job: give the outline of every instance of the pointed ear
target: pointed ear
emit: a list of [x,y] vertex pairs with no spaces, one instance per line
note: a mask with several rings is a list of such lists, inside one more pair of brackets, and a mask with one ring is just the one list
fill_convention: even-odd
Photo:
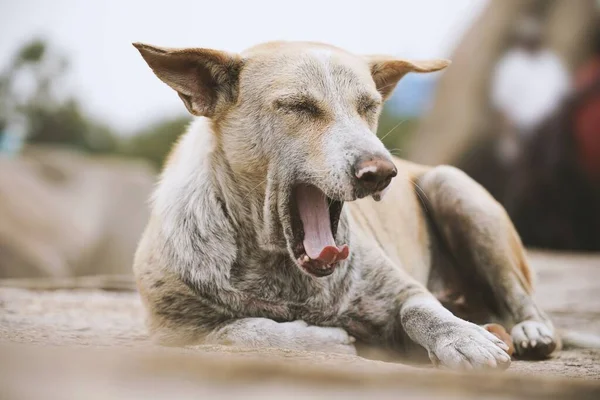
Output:
[[237,96],[239,74],[243,65],[242,58],[237,55],[215,50],[195,48],[183,49],[174,49],[164,48],[138,43],[133,43],[156,76],[176,91],[191,114],[199,116],[213,117],[225,104],[235,102]]
[[450,61],[441,59],[437,60],[417,61],[411,61],[398,59],[388,56],[367,56],[367,60],[369,64],[372,76],[378,90],[385,100],[389,97],[399,81],[403,76],[410,72],[414,72],[425,73],[438,71],[443,69],[450,65]]

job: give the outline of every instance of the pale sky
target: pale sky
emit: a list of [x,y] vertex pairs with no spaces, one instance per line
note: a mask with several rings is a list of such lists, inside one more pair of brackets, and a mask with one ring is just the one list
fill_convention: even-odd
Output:
[[385,53],[412,58],[448,57],[462,35],[486,4],[488,0],[304,0],[300,1],[250,0],[211,1],[199,0],[0,0],[0,69],[23,42],[35,36],[47,38],[69,57],[71,63],[69,87],[93,115],[122,130],[135,129],[164,116],[182,114],[185,110],[177,95],[153,75],[130,43],[136,41],[171,47],[205,47],[233,51],[240,51],[257,43],[273,40],[306,40],[327,42],[357,53]]

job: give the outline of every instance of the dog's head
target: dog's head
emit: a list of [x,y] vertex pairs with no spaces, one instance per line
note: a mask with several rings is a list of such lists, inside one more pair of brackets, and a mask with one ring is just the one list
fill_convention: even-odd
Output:
[[378,201],[397,172],[391,156],[375,134],[379,115],[383,103],[403,76],[410,72],[433,72],[445,68],[449,63],[443,60],[412,62],[385,56],[357,56],[328,45],[312,43],[276,42],[257,46],[239,55],[208,49],[167,49],[141,44],[135,46],[158,77],[177,91],[190,113],[212,119],[218,141],[238,182],[246,183],[245,190],[254,190],[262,184],[266,226],[285,240],[283,245],[302,269],[315,276],[325,276],[332,273],[337,262],[348,257],[348,246],[336,244],[336,234],[343,203],[370,195]]

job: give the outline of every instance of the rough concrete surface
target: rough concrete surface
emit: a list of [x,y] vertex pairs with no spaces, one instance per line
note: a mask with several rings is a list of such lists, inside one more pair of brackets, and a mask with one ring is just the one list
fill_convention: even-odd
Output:
[[[505,373],[458,373],[436,370],[429,366],[413,366],[369,360],[359,357],[269,349],[260,351],[211,346],[182,349],[158,348],[148,341],[143,323],[143,310],[136,292],[91,289],[43,291],[0,287],[0,398],[12,399],[41,398],[73,399],[78,398],[179,398],[329,398],[336,394],[348,398],[360,398],[368,395],[380,398],[449,398],[587,398],[600,398],[600,350],[565,349],[544,362],[515,361]],[[600,335],[600,255],[585,255],[539,252],[531,252],[530,259],[537,274],[536,295],[541,306],[550,313],[559,329]]]

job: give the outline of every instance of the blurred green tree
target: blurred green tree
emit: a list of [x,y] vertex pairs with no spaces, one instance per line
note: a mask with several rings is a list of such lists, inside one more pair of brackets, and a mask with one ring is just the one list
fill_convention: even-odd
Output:
[[401,158],[405,156],[405,151],[406,145],[411,139],[418,125],[418,120],[410,117],[401,117],[392,112],[389,107],[384,107],[380,117],[377,134],[389,151],[393,154]]
[[[80,104],[76,99],[59,92],[60,85],[68,69],[67,59],[57,52],[50,49],[46,41],[35,39],[22,46],[16,53],[6,69],[0,75],[0,127],[6,127],[11,121],[18,120],[25,124],[26,140],[31,143],[48,143],[65,145],[91,152],[114,152],[118,145],[118,140],[114,133],[107,125],[99,123],[82,111]],[[26,91],[18,83],[27,82]]]
[[143,158],[149,161],[159,168],[162,167],[163,163],[174,143],[185,130],[191,119],[186,116],[180,116],[154,123],[136,133],[128,139],[124,139],[121,148],[121,154],[134,157]]
[[[173,143],[183,132],[190,118],[178,117],[158,121],[128,137],[117,135],[109,126],[98,121],[88,115],[82,108],[78,100],[67,93],[60,93],[61,83],[68,71],[68,63],[66,58],[53,49],[44,40],[36,39],[25,44],[17,51],[0,76],[0,133],[15,120],[24,122],[27,142],[63,145],[94,153],[114,153],[128,157],[145,158],[157,167],[161,166]],[[22,81],[28,83],[22,91]]]

